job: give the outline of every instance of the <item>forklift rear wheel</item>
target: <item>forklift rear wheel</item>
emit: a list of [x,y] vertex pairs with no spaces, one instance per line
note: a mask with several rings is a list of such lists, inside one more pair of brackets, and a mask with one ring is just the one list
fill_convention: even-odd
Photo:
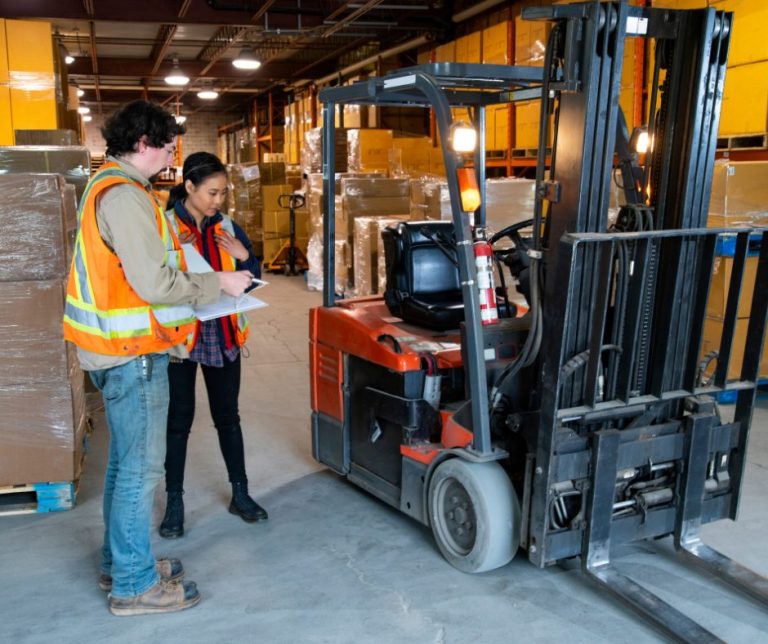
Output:
[[478,463],[465,461],[459,458],[453,458],[442,463],[436,469],[429,483],[429,515],[434,537],[441,552],[448,562],[458,569],[470,573],[486,572],[500,567],[510,562],[518,550],[521,511],[516,494],[507,474],[497,462]]

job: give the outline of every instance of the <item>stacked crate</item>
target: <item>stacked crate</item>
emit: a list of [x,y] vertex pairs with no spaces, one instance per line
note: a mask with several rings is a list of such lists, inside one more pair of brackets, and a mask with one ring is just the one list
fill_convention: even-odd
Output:
[[0,212],[4,233],[0,241],[0,303],[3,313],[0,329],[4,361],[0,379],[0,486],[57,482],[67,486],[81,476],[87,424],[83,380],[74,348],[63,340],[62,322],[66,281],[76,226],[75,190],[55,174],[20,173],[0,175],[0,190],[3,195]]

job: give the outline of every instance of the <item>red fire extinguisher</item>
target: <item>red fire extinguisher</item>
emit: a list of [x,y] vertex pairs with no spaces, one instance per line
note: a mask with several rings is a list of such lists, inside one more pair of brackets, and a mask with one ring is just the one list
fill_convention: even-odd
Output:
[[473,244],[479,293],[481,320],[483,325],[497,324],[499,320],[495,294],[493,274],[493,253],[491,245],[486,239],[484,230],[480,229],[476,231],[476,238]]

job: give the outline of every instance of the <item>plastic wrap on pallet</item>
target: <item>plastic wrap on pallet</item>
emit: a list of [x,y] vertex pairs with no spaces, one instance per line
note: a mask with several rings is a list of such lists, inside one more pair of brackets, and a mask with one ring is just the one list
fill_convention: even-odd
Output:
[[[304,134],[303,145],[301,149],[301,166],[304,174],[318,173],[322,172],[322,127],[318,127],[307,130]],[[346,130],[341,128],[336,128],[335,133],[335,161],[334,166],[337,172],[347,172],[347,137]]]
[[410,180],[410,208],[411,218],[415,220],[448,220],[452,218],[449,192],[446,180],[435,176],[423,176]]
[[78,475],[85,421],[85,403],[81,377],[78,384],[71,386],[69,382],[33,384],[10,387],[0,387],[0,485],[12,485],[32,482],[73,481]]
[[408,179],[343,177],[341,181],[341,185],[345,208],[349,217],[399,214],[410,211],[410,187]]
[[[315,234],[310,236],[307,247],[307,256],[309,267],[307,274],[307,285],[309,290],[322,291],[323,287],[323,242],[322,235]],[[335,293],[342,295],[348,291],[348,244],[345,238],[344,240],[335,240]]]
[[[322,194],[310,193],[307,199],[307,207],[309,215],[308,229],[309,235],[317,234],[323,236]],[[335,239],[346,240],[348,233],[348,224],[343,204],[343,198],[338,194],[335,198]]]
[[713,175],[708,224],[712,227],[753,226],[768,226],[768,161],[752,161],[736,162],[722,159],[716,161]]
[[530,219],[533,215],[535,196],[535,181],[527,179],[510,178],[486,180],[486,225],[491,233],[495,233],[510,225]]
[[394,225],[401,221],[406,221],[410,219],[409,213],[397,216],[385,216],[359,217],[354,220],[353,251],[353,259],[354,291],[357,297],[383,292],[386,279],[380,267],[384,265],[382,240],[381,233],[387,226]]
[[64,307],[65,288],[64,279],[40,281],[0,282],[0,310],[4,311],[0,319],[0,344],[3,348],[3,368],[0,372],[0,386],[9,386],[32,383],[59,382],[67,378],[70,365],[61,325]]
[[72,225],[67,220],[65,209],[65,184],[60,176],[53,174],[0,174],[0,191],[3,196],[0,206],[0,225],[4,229],[0,239],[0,282],[61,278],[66,275],[69,267],[66,246],[67,227]]
[[259,164],[253,163],[233,164],[227,166],[228,174],[228,214],[241,226],[247,223],[255,223],[262,209],[261,192],[261,177]]
[[15,132],[15,139],[16,145],[23,145],[74,146],[78,145],[78,138],[75,130],[65,129],[17,129]]
[[2,146],[0,150],[0,174],[35,173],[56,173],[62,175],[65,181],[75,186],[79,200],[90,177],[90,153],[87,147],[73,146]]
[[349,129],[347,133],[347,164],[349,172],[387,172],[389,168],[389,151],[393,146],[393,135],[392,130],[378,129]]

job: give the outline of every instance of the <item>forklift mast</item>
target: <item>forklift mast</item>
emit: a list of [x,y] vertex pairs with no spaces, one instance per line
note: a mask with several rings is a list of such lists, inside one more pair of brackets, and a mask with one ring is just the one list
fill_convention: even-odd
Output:
[[[675,10],[633,7],[624,0],[524,8],[523,18],[553,22],[543,68],[441,63],[410,68],[348,86],[322,89],[323,115],[324,305],[313,313],[313,439],[316,458],[434,529],[429,481],[446,461],[457,457],[473,464],[501,463],[520,497],[519,544],[538,567],[579,556],[586,576],[619,597],[672,637],[688,641],[711,640],[714,635],[612,568],[610,544],[672,536],[677,550],[686,558],[767,603],[768,581],[706,546],[698,535],[702,523],[737,517],[768,308],[768,230],[706,228],[732,15],[715,9]],[[337,419],[321,411],[319,371],[343,368],[351,348],[330,347],[341,335],[322,328],[343,318],[322,317],[335,306],[335,106],[343,103],[420,106],[433,110],[444,157],[464,315],[461,333],[461,367],[466,395],[462,405],[443,409],[444,420],[470,436],[465,446],[433,449],[433,460],[415,463],[402,448],[402,480],[377,487],[375,475],[353,477],[355,464],[349,448],[348,375],[343,373]],[[525,336],[513,358],[498,358],[511,325],[482,325],[473,244],[475,231],[485,228],[485,155],[483,147],[486,105],[538,98],[541,108],[532,237],[524,252],[530,272],[530,310],[513,332]],[[648,130],[651,145],[640,168],[618,102],[625,47],[635,37],[654,43]],[[720,344],[711,378],[700,356],[709,286],[717,250],[725,234],[736,245]],[[741,371],[736,380],[728,377],[741,288],[748,250],[757,238],[760,248]],[[471,160],[453,151],[448,140],[454,107],[470,107],[480,144]],[[482,198],[476,213],[463,212],[457,172],[473,167]],[[627,201],[614,222],[608,209],[617,160]],[[715,397],[726,391],[737,396],[732,418],[723,418]],[[414,416],[421,407],[402,393],[396,402]],[[551,151],[546,148],[551,116],[553,124]],[[383,367],[406,358],[387,355]],[[371,319],[361,312],[354,324]],[[393,352],[403,353],[395,337]]]

